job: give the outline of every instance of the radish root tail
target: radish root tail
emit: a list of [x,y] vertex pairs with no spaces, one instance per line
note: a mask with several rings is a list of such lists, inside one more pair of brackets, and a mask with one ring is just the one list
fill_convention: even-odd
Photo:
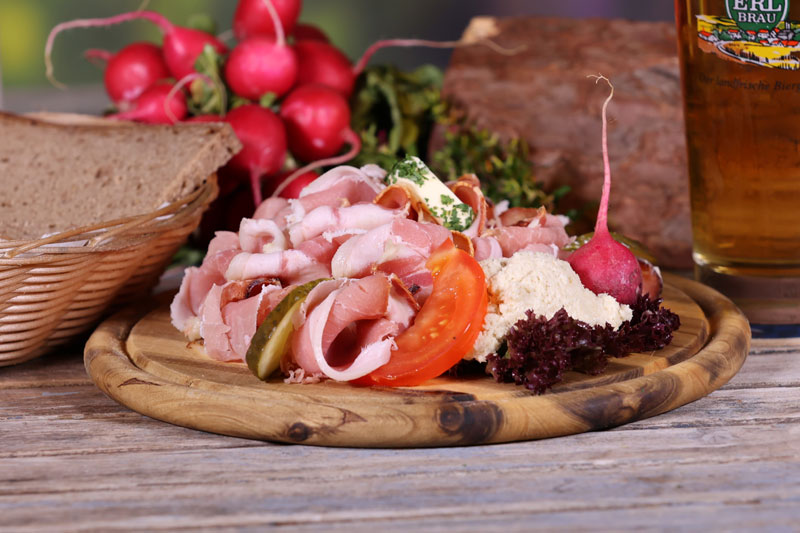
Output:
[[274,26],[276,38],[276,42],[277,46],[281,47],[285,47],[285,36],[283,27],[278,14],[271,0],[263,0],[270,14]]
[[47,39],[44,53],[45,69],[45,73],[47,78],[53,86],[65,90],[67,86],[56,79],[53,72],[52,51],[55,38],[58,34],[64,31],[76,28],[81,28],[104,27],[138,19],[145,19],[157,25],[162,31],[167,32],[173,28],[172,23],[165,17],[159,13],[151,11],[136,11],[106,18],[88,19],[79,19],[58,24],[51,31]]
[[372,44],[363,54],[354,67],[354,74],[357,76],[365,69],[367,64],[373,55],[381,49],[394,46],[405,47],[455,48],[467,46],[481,45],[486,46],[499,54],[511,56],[516,55],[527,48],[525,44],[511,49],[503,47],[497,43],[488,38],[472,42],[467,42],[462,40],[454,41],[435,41],[419,39],[392,39],[379,41]]
[[614,95],[614,87],[610,80],[602,75],[591,75],[587,77],[594,79],[596,84],[604,81],[610,86],[610,93],[604,102],[602,109],[602,146],[604,166],[604,181],[600,207],[595,228],[595,235],[599,232],[608,232],[607,221],[607,213],[610,194],[611,176],[608,145],[608,129],[607,108]]
[[109,61],[113,56],[112,52],[102,49],[86,49],[83,54],[84,58],[94,65],[101,66]]
[[349,129],[343,133],[344,141],[350,145],[350,149],[344,154],[337,156],[319,160],[308,164],[296,170],[278,185],[271,196],[277,196],[291,184],[296,178],[309,171],[325,166],[336,165],[347,162],[357,156],[361,149],[361,141],[359,136],[353,131]]

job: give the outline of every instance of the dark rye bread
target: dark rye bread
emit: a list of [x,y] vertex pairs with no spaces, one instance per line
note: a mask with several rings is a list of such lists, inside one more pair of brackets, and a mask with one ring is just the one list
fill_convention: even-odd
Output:
[[78,116],[53,116],[44,121],[0,112],[0,239],[26,240],[87,225],[150,212],[191,192],[235,154],[242,147],[228,124],[211,124],[147,125],[101,120]]

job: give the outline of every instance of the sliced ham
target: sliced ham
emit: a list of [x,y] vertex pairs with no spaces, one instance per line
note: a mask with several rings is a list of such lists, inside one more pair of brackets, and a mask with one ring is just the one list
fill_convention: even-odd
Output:
[[290,249],[288,250],[265,253],[255,253],[241,252],[234,257],[226,271],[225,276],[227,280],[245,280],[259,278],[276,278],[285,284],[294,284],[303,283],[330,276],[330,270],[327,264],[321,263],[301,250]]
[[[322,301],[307,309],[305,321],[294,334],[292,344],[293,361],[303,370],[305,375],[319,375],[341,381],[350,381],[364,376],[388,362],[394,343],[393,338],[409,326],[414,310],[402,293],[398,291],[389,276],[378,274],[355,280],[347,280],[335,289],[333,284],[320,290],[315,299],[328,292]],[[405,313],[401,312],[402,306],[406,306]]]
[[330,170],[306,186],[300,194],[299,199],[306,211],[310,211],[317,207],[324,205],[332,207],[342,205],[342,200],[346,200],[347,204],[352,205],[359,203],[371,203],[378,194],[384,187],[383,183],[359,169],[348,166],[340,166]]
[[280,227],[271,219],[250,219],[244,218],[241,222],[238,237],[242,251],[253,253],[261,253],[285,250],[288,248],[288,240]]
[[493,228],[485,232],[484,236],[494,238],[501,248],[504,257],[509,257],[519,250],[545,251],[551,254],[557,255],[559,249],[569,243],[570,239],[564,228],[565,221],[560,217],[546,214],[535,218],[523,226],[504,226]]
[[283,292],[281,288],[275,285],[264,285],[258,294],[245,299],[228,303],[222,307],[222,320],[230,328],[227,333],[232,354],[231,359],[238,359],[243,360],[258,326],[268,312],[261,309],[265,303],[267,294]]
[[337,208],[326,206],[319,207],[308,213],[300,220],[290,225],[287,229],[291,243],[295,246],[302,242],[319,236],[326,232],[344,228],[369,230],[392,221],[402,215],[400,211],[388,209],[374,204],[359,204],[350,206]]
[[503,258],[503,251],[497,239],[491,236],[489,237],[477,237],[472,239],[475,250],[474,256],[477,261],[482,261],[486,259],[497,258]]
[[257,219],[269,219],[273,220],[276,219],[278,214],[289,206],[289,200],[279,197],[269,197],[261,203],[253,214],[252,218]]
[[331,262],[331,274],[335,277],[363,277],[377,271],[397,275],[407,287],[414,287],[413,292],[418,302],[424,302],[432,289],[432,276],[424,266],[432,251],[449,238],[451,234],[447,229],[435,224],[417,222],[402,218],[397,218],[390,222],[349,240],[338,249]]
[[481,189],[479,180],[473,173],[460,177],[457,181],[446,184],[460,200],[472,208],[475,217],[470,227],[463,231],[466,236],[473,238],[482,235],[486,228],[487,221],[488,205]]
[[303,242],[298,245],[296,249],[304,253],[318,262],[325,265],[330,265],[333,257],[340,246],[356,234],[349,230],[348,231],[325,233],[322,235]]
[[245,281],[233,281],[212,287],[202,305],[200,326],[206,352],[211,358],[222,361],[234,361],[243,360],[256,329],[271,310],[275,307],[291,288],[283,289],[277,284],[258,284],[256,294],[250,294],[254,283]]
[[230,232],[218,232],[209,244],[209,249],[200,267],[189,267],[185,271],[178,294],[173,300],[170,307],[172,324],[186,335],[191,341],[200,338],[199,320],[200,308],[208,293],[214,285],[222,285],[226,283],[225,273],[231,261],[240,252],[238,234]]

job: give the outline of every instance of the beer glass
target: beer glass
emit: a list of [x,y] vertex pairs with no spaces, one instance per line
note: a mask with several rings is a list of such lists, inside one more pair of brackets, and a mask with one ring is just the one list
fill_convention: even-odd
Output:
[[698,279],[730,296],[756,324],[800,324],[800,0],[675,0],[681,66],[689,165],[695,272]]

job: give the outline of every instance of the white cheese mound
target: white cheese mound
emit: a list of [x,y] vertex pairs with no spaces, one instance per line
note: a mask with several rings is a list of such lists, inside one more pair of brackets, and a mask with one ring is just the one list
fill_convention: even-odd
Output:
[[605,294],[596,295],[583,286],[578,276],[567,262],[544,253],[519,251],[510,258],[488,259],[480,263],[486,276],[489,298],[488,309],[483,329],[472,351],[465,358],[485,362],[487,355],[494,353],[500,348],[503,339],[514,324],[526,316],[526,311],[530,309],[537,315],[542,315],[549,319],[563,307],[572,318],[594,325],[610,324],[614,329],[633,316],[629,306],[618,303],[612,296]]

